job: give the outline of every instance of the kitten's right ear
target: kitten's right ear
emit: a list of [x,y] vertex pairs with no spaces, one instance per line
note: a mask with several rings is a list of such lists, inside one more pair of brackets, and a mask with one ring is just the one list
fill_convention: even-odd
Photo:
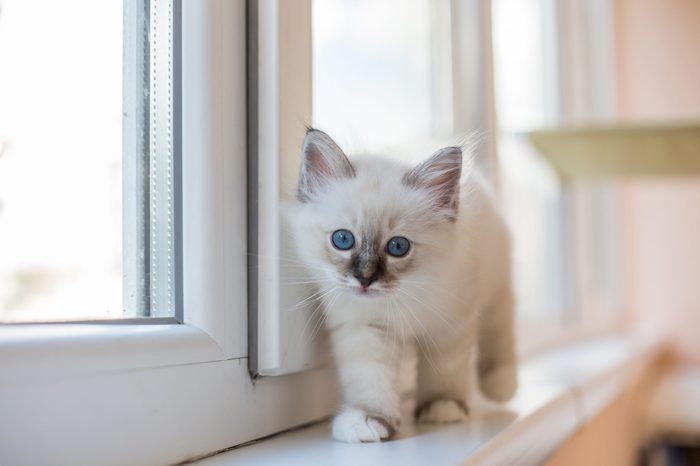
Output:
[[297,196],[300,201],[304,202],[308,201],[313,193],[334,180],[345,178],[351,178],[355,176],[355,169],[339,146],[323,131],[309,128],[306,135],[303,146],[301,165],[298,184]]
[[404,176],[403,182],[408,186],[425,190],[436,207],[445,211],[450,220],[455,220],[458,208],[460,188],[460,178],[463,164],[461,147],[451,146],[442,149],[433,154],[429,159],[425,160]]

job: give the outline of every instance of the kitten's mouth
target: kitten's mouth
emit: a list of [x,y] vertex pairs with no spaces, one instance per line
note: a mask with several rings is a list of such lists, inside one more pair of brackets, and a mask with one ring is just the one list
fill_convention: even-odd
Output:
[[358,296],[367,297],[371,297],[378,296],[385,293],[385,290],[379,289],[375,287],[365,287],[361,285],[342,284],[342,287],[352,294]]

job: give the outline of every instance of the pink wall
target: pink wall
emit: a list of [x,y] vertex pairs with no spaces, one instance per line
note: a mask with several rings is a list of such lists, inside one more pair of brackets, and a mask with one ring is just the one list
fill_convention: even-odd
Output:
[[[700,361],[700,177],[679,177],[674,179],[634,181],[626,184],[625,195],[629,260],[628,267],[630,304],[637,317],[669,328],[680,356]],[[622,119],[639,121],[700,120],[700,0],[616,0],[619,111]]]
[[616,0],[616,11],[617,41],[619,110],[624,118],[639,120],[667,120],[690,119],[700,120],[700,0]]

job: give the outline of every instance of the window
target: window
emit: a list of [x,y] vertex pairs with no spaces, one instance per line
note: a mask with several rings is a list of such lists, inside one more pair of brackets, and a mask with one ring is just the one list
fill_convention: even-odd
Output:
[[123,244],[123,309],[126,316],[174,317],[182,321],[181,250],[181,144],[179,3],[169,0],[125,0],[124,12],[123,121]]
[[122,317],[121,191],[122,179],[121,127],[122,43],[121,5],[117,1],[100,5],[87,1],[3,0],[0,15],[0,122],[0,269],[0,322]]
[[[113,130],[123,167],[122,210],[113,214],[123,222],[123,271],[141,273],[116,282],[116,296],[133,315],[171,316],[176,318],[122,319],[109,323],[91,306],[88,315],[51,317],[46,320],[100,319],[61,324],[0,325],[0,394],[4,423],[0,423],[0,449],[5,463],[45,464],[67,456],[77,464],[103,464],[106,458],[125,464],[174,464],[325,417],[335,406],[334,376],[327,367],[301,373],[253,380],[249,371],[247,282],[248,278],[247,212],[246,57],[247,12],[243,2],[183,2],[176,0],[127,0],[108,16],[116,30],[123,28],[123,63],[109,71],[117,76],[117,86],[109,91],[125,103],[118,110]],[[95,8],[86,2],[71,10],[57,10],[51,19],[85,18]],[[96,47],[95,52],[122,56],[121,42],[112,49]],[[3,4],[0,33],[9,18],[9,0]],[[90,213],[82,212],[79,225],[90,224]],[[99,46],[100,23],[90,30]],[[78,184],[87,171],[71,171]],[[135,292],[123,299],[120,294],[130,289]],[[90,34],[83,34],[79,41],[89,42]]]
[[[294,284],[300,281],[280,213],[284,202],[294,195],[305,125],[312,124],[328,132],[349,152],[379,152],[410,161],[421,159],[441,146],[459,143],[473,144],[480,163],[490,169],[492,152],[489,140],[478,136],[491,132],[488,96],[481,91],[486,78],[483,63],[487,57],[477,51],[486,31],[481,20],[484,11],[479,3],[452,3],[417,0],[383,2],[334,0],[262,3],[254,9],[256,29],[254,78],[256,85],[252,107],[252,164],[250,201],[254,208],[250,222],[252,284],[250,357],[251,371],[262,376],[292,373],[323,364],[323,332],[315,332],[314,309],[308,286]],[[465,26],[453,28],[454,21],[462,21]],[[309,341],[312,334],[322,337]]]
[[[78,253],[92,251],[91,240],[100,241],[84,264],[98,264],[105,272],[79,275],[103,281],[109,292],[80,296],[85,304],[35,306],[14,321],[82,320],[68,325],[0,325],[0,398],[4,417],[13,423],[0,423],[0,449],[9,463],[45,464],[53,458],[70,456],[76,464],[101,464],[107,457],[126,464],[177,463],[329,416],[336,406],[335,377],[313,344],[296,344],[312,309],[289,310],[307,290],[284,287],[286,247],[279,207],[292,193],[298,167],[298,152],[308,122],[322,127],[355,150],[388,150],[408,161],[476,130],[476,158],[496,181],[495,134],[488,2],[468,2],[309,0],[252,2],[157,0],[125,0],[121,9],[72,0],[54,11],[52,1],[40,5],[52,20],[41,26],[47,31],[59,23],[55,44],[75,35],[75,46],[36,56],[59,61],[78,50],[70,66],[53,66],[49,72],[22,75],[40,93],[52,72],[69,86],[44,96],[82,110],[53,116],[57,104],[46,102],[48,118],[37,117],[47,135],[65,128],[69,143],[51,146],[53,158],[38,150],[25,157],[43,161],[81,190],[75,205],[50,208],[51,192],[43,196],[32,221],[48,223],[53,252],[69,248],[58,241],[67,215],[73,215],[70,232],[82,239]],[[2,140],[15,117],[34,105],[14,70],[0,76]],[[7,194],[20,176],[14,154],[23,138],[5,145],[0,161],[0,225],[5,225],[16,198]],[[7,35],[16,13],[30,5],[38,9],[38,1],[1,0],[0,56],[30,62]],[[71,87],[84,78],[88,86],[112,84],[86,97]],[[541,206],[543,197],[567,198],[553,181],[551,190],[531,201]],[[166,319],[129,319],[110,326],[101,319],[124,316]],[[551,297],[537,288],[532,308]],[[104,160],[94,154],[99,147],[113,163],[100,172]],[[4,258],[9,246],[2,241],[0,273],[7,274]],[[362,63],[372,63],[375,77],[358,72]],[[339,100],[344,88],[364,99]],[[504,125],[504,138],[524,128]],[[522,164],[541,177],[531,157]],[[24,106],[14,100],[13,92],[28,99]],[[343,26],[349,22],[360,26],[363,34]],[[356,67],[338,59],[341,55],[353,58]],[[408,73],[412,76],[393,88],[392,83]],[[0,287],[0,300],[15,292]],[[538,270],[533,281],[553,272]],[[93,124],[106,135],[89,133]],[[12,101],[14,115],[3,104]],[[387,23],[367,21],[382,16]],[[47,138],[25,139],[36,144]]]
[[406,150],[414,147],[416,142],[452,136],[452,95],[449,10],[443,5],[425,0],[374,2],[333,0],[313,2],[313,76],[312,83],[313,107],[312,124],[327,131],[350,153],[390,151],[393,147],[399,157],[407,158]]
[[558,176],[536,152],[527,139],[527,131],[543,127],[553,127],[563,122],[560,100],[560,74],[558,68],[557,12],[555,3],[547,0],[530,0],[526,1],[494,0],[493,7],[494,88],[498,125],[499,165],[501,177],[501,190],[504,212],[513,234],[513,270],[520,320],[541,320],[562,319],[569,306],[566,290],[569,286],[566,231],[565,192]]
[[0,248],[0,322],[67,321],[140,317],[173,317],[179,307],[178,150],[175,86],[172,9],[168,2],[136,0],[99,5],[81,0],[64,2],[4,0],[0,20],[0,58],[4,70],[0,77],[0,142],[3,148],[0,163]]
[[540,128],[550,128],[575,124],[600,124],[610,119],[613,114],[615,80],[611,73],[613,58],[611,48],[601,44],[612,37],[612,4],[602,1],[573,4],[543,0],[493,0],[492,5],[495,98],[498,126],[499,161],[503,207],[513,233],[515,285],[519,303],[519,319],[522,327],[521,338],[524,348],[537,347],[548,340],[559,341],[571,332],[608,327],[619,317],[620,285],[614,278],[621,262],[619,233],[620,223],[613,213],[619,209],[616,190],[608,183],[597,181],[575,181],[562,178],[538,155],[528,140],[527,132]]
[[481,159],[487,158],[484,135],[491,130],[485,110],[489,98],[481,88],[485,80],[482,69],[485,58],[479,49],[485,31],[481,17],[483,11],[477,3],[384,0],[379,2],[364,1],[332,0],[313,2],[313,105],[312,120],[314,125],[327,131],[350,153],[379,153],[411,162],[424,158],[441,145],[458,144],[474,145]]

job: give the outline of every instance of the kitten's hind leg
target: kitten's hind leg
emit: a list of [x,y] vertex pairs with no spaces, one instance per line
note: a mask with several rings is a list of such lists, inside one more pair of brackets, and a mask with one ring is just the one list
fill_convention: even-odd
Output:
[[469,412],[467,404],[468,392],[471,386],[470,379],[472,372],[471,368],[473,363],[472,357],[475,341],[473,325],[466,325],[464,329],[453,328],[431,338],[420,340],[423,345],[420,349],[418,360],[418,378],[416,404],[414,415],[417,421],[421,423],[445,423],[462,422],[468,418]]
[[479,318],[478,353],[478,365],[479,385],[483,394],[490,399],[500,402],[510,400],[517,389],[517,362],[513,324],[514,316],[514,302],[512,292],[508,286],[503,292],[499,293],[491,306],[486,308]]

